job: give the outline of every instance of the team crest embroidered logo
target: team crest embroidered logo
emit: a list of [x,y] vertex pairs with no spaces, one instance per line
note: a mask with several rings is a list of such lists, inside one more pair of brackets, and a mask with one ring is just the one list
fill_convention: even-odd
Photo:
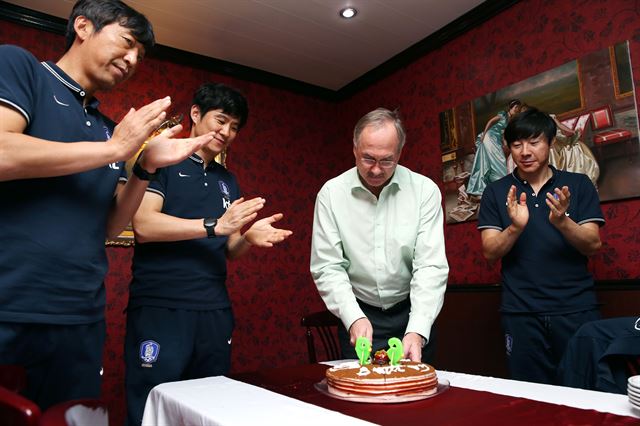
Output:
[[148,340],[140,343],[140,357],[143,362],[142,367],[152,367],[151,364],[157,361],[160,349],[160,345],[156,342],[152,340]]
[[229,198],[230,196],[230,191],[228,186],[225,182],[220,180],[219,182],[218,180],[219,187],[221,192],[225,198]]
[[510,356],[512,352],[513,340],[512,336],[509,334],[505,334],[505,344],[506,352],[507,356]]

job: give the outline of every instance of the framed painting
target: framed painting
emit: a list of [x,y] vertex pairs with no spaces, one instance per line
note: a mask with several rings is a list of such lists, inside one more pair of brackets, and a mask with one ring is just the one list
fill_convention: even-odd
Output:
[[[512,171],[514,166],[504,145],[502,133],[510,117],[531,105],[552,115],[558,124],[559,130],[552,144],[550,163],[560,169],[587,174],[597,188],[602,202],[640,196],[640,155],[637,106],[633,94],[633,80],[628,43],[625,41],[576,59],[557,67],[464,103],[440,114],[441,142],[445,206],[447,223],[458,223],[476,219],[483,188]],[[517,100],[517,108],[510,108],[510,102]]]

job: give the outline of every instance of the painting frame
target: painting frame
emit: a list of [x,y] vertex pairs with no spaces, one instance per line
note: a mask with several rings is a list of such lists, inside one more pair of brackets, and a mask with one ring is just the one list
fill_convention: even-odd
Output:
[[[640,197],[640,183],[632,182],[627,178],[624,192],[613,188],[613,178],[618,162],[640,172],[640,150],[638,142],[638,117],[628,40],[623,41],[577,58],[555,67],[473,99],[440,113],[441,157],[446,222],[450,224],[466,222],[477,218],[481,193],[474,193],[474,185],[467,194],[466,187],[478,172],[475,163],[479,138],[484,136],[485,124],[500,111],[504,111],[509,99],[518,99],[527,104],[553,114],[560,123],[576,127],[568,129],[578,135],[571,142],[579,145],[584,153],[590,152],[596,165],[590,169],[574,170],[566,164],[560,169],[583,172],[591,177],[600,194],[602,202]],[[599,114],[608,113],[610,121],[601,126],[596,120]],[[620,133],[618,140],[606,140],[610,136],[615,137],[616,131]],[[507,162],[508,150],[504,155]],[[507,165],[507,173],[511,171]]]

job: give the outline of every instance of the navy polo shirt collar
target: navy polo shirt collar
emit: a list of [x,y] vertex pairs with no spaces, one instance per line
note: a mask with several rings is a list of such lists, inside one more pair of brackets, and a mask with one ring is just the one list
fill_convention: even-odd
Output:
[[[542,187],[543,188],[546,186],[554,183],[558,177],[558,170],[553,166],[549,164],[548,166],[551,170],[552,171],[552,175],[549,180],[544,183]],[[530,185],[529,181],[526,180],[520,177],[518,173],[518,168],[515,168],[511,174],[514,180],[515,179],[521,186],[525,186]]]
[[[204,161],[198,154],[194,153],[190,155],[189,159],[196,163],[200,165],[201,168],[204,163]],[[207,169],[211,169],[217,165],[216,161],[214,160],[208,164]]]
[[[84,104],[86,96],[85,90],[59,67],[54,63],[50,61],[42,62],[41,63],[46,70],[50,73],[71,91],[81,104]],[[98,109],[99,101],[93,96],[85,105],[94,109]]]

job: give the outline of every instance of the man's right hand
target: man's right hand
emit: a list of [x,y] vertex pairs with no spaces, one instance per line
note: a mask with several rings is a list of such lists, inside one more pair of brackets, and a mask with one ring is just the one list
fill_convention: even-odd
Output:
[[522,231],[528,222],[529,216],[528,207],[526,203],[526,192],[520,194],[519,201],[516,195],[516,189],[515,185],[512,185],[508,193],[506,203],[508,215],[512,222],[513,227],[518,231]]
[[106,143],[114,149],[114,161],[125,161],[133,157],[151,134],[156,129],[162,124],[166,117],[166,110],[171,104],[171,99],[167,97],[150,103],[137,110],[132,107],[129,111],[115,128],[112,137]]
[[372,344],[373,330],[372,325],[370,321],[365,317],[356,320],[349,328],[350,338],[350,344],[355,347],[356,341],[359,337],[366,337]]
[[265,203],[265,199],[260,197],[245,201],[243,197],[241,197],[233,202],[222,216],[219,218],[215,228],[215,234],[219,236],[224,235],[230,235],[241,230],[242,227],[254,220],[257,216],[257,212],[263,208]]

